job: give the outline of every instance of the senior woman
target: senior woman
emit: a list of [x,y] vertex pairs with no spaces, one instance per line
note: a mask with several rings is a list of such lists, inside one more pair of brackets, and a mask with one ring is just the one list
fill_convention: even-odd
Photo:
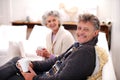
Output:
[[73,44],[75,40],[71,33],[67,30],[65,29],[64,28],[61,23],[61,19],[60,14],[58,11],[49,11],[45,13],[42,17],[42,24],[46,26],[52,30],[47,36],[46,41],[46,47],[48,48],[37,49],[36,52],[38,56],[42,56],[46,58],[55,57],[53,56],[58,56],[64,52]]

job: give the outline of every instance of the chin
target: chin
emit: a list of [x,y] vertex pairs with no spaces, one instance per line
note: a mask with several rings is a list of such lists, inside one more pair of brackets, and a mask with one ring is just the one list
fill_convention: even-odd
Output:
[[84,41],[78,40],[81,44],[86,43]]

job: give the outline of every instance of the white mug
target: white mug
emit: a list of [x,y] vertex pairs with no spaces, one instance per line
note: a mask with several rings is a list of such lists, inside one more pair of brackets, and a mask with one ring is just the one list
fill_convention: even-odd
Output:
[[42,46],[40,46],[36,48],[38,49],[36,50],[41,50],[45,47]]
[[20,65],[23,72],[28,72],[29,70],[28,69],[30,61],[30,60],[26,58],[23,58],[19,60],[18,61],[16,64],[17,68],[19,63],[19,65]]

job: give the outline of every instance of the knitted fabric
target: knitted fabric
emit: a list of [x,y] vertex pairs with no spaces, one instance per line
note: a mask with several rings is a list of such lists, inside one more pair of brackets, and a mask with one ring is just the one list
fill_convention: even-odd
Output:
[[106,51],[102,48],[98,46],[95,46],[95,49],[97,54],[96,54],[98,57],[99,63],[99,67],[98,72],[97,72],[93,75],[89,76],[87,80],[102,80],[102,71],[104,66],[107,62],[108,60],[108,56]]

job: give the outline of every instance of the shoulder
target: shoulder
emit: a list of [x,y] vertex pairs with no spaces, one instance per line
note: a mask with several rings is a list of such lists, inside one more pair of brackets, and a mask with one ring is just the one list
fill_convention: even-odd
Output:
[[[81,48],[79,48],[77,51],[74,52],[72,57],[72,62],[74,62],[74,63],[78,63],[78,66],[81,66],[82,65],[85,68],[86,67],[86,69],[88,69],[88,67],[87,66],[91,66],[92,68],[94,68],[95,60],[96,60],[96,54],[93,46],[81,46]],[[85,65],[84,63],[86,63]],[[84,65],[83,65],[84,64]]]
[[49,33],[45,36],[48,38],[52,36],[52,31],[48,32]]
[[79,52],[79,50],[88,51],[94,51],[95,49],[95,47],[91,45],[83,45],[79,47],[78,50]]
[[[72,53],[71,57],[68,59],[72,60],[70,61],[73,62],[73,64],[75,63],[78,65],[76,66],[81,66],[82,64],[82,68],[83,66],[85,69],[89,69],[90,66],[93,68],[94,68],[95,61],[96,55],[94,50],[94,46],[90,46],[84,45],[86,46],[81,46],[80,49],[79,47],[77,51],[76,49],[76,51]],[[87,67],[88,65],[89,67]],[[85,63],[87,64],[84,64]]]
[[84,45],[80,47],[79,47],[77,51],[78,54],[80,55],[87,56],[91,56],[89,55],[94,56],[95,56],[95,47],[90,45]]
[[65,26],[60,26],[60,31],[65,34],[71,34],[68,30],[63,27]]
[[71,32],[70,31],[63,28],[61,32],[63,35],[63,37],[68,38],[74,38]]

